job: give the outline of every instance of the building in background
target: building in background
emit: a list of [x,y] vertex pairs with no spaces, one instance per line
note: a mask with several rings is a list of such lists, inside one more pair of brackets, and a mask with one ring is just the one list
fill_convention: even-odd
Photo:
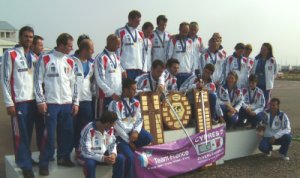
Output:
[[17,33],[18,30],[10,24],[8,22],[4,21],[0,21],[0,39],[9,41],[13,41],[16,42]]

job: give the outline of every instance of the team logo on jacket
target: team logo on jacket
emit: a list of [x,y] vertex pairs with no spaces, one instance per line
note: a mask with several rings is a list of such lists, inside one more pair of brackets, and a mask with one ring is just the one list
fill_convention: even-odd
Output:
[[58,77],[59,75],[60,74],[56,73],[56,68],[54,63],[51,63],[50,66],[50,73],[46,75],[49,77]]

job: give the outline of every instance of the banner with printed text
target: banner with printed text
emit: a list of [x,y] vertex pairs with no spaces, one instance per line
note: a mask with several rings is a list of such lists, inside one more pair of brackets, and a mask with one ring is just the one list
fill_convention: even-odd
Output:
[[225,154],[225,127],[226,126],[222,125],[218,127],[207,131],[207,143],[206,141],[206,137],[204,133],[198,133],[191,136],[191,138],[196,147],[196,148],[192,145],[188,138],[181,139],[176,141],[162,144],[159,145],[147,146],[140,148],[135,151],[135,165],[136,177],[141,178],[163,178],[177,175],[192,171],[198,168],[202,167],[207,164],[213,163],[222,158]]

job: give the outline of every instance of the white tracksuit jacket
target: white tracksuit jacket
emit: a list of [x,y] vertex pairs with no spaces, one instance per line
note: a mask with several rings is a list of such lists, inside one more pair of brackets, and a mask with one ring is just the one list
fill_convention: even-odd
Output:
[[161,77],[161,79],[163,82],[164,80],[165,90],[169,92],[170,91],[178,91],[177,82],[177,80],[176,76],[172,75],[168,70],[169,69],[165,69]]
[[95,77],[97,85],[102,91],[105,95],[105,97],[110,97],[114,94],[116,94],[120,96],[122,91],[122,69],[119,58],[115,52],[111,52],[104,48],[103,52],[98,55],[97,56],[95,60]]
[[242,106],[245,110],[248,107],[250,107],[252,111],[253,111],[257,114],[263,111],[264,111],[265,104],[265,100],[263,91],[257,87],[253,90],[249,88],[244,88],[242,89],[243,97],[243,102]]
[[266,112],[267,117],[263,119],[262,123],[266,126],[265,132],[264,133],[264,137],[273,137],[274,135],[275,139],[277,139],[281,138],[284,134],[289,134],[291,133],[291,129],[290,122],[288,117],[284,112],[280,111],[279,111],[275,117],[272,123],[270,123],[270,112]]
[[[120,136],[125,142],[129,143],[129,133],[133,131],[137,131],[139,133],[141,130],[143,123],[142,115],[141,114],[140,103],[137,99],[133,98],[129,99],[130,98],[122,98],[122,100],[121,101],[117,101],[113,100],[109,105],[108,110],[114,112],[118,115],[118,119],[115,126],[116,134],[116,136]],[[125,101],[130,109],[130,112],[126,106]]]
[[144,38],[143,41],[143,60],[144,58],[143,67],[143,71],[145,72],[149,72],[151,71],[152,61],[153,63],[152,58],[152,43],[150,39],[148,38]]
[[103,157],[106,151],[107,151],[109,155],[113,152],[116,156],[117,154],[116,143],[116,139],[113,133],[113,128],[109,129],[109,131],[105,131],[105,129],[103,134],[99,131],[97,130],[95,122],[91,122],[85,126],[81,132],[80,145],[81,155],[85,158],[87,158],[95,160],[99,162],[104,162],[104,158]]
[[[72,104],[79,105],[79,99],[78,90],[76,82],[76,75],[74,69],[75,63],[73,59],[69,56],[60,52],[53,50],[52,52],[41,56],[36,66],[36,70],[34,76],[34,89],[37,103],[58,104]],[[44,91],[42,85],[42,84],[44,84]]]
[[[248,62],[247,58],[243,57],[242,57],[239,59],[234,55],[233,55],[226,57],[226,68],[224,80],[226,80],[227,76],[230,71],[234,71],[237,73],[238,77],[237,85],[239,88],[243,88],[248,87],[248,80],[250,73],[251,68],[251,64]],[[238,61],[239,61],[240,59],[240,66]],[[252,64],[253,66],[253,63]]]
[[137,83],[137,93],[143,92],[147,92],[152,91],[152,92],[156,91],[159,85],[164,85],[164,81],[163,81],[161,76],[158,81],[154,80],[152,76],[151,72],[147,72],[149,73],[145,73],[137,77],[135,80]]
[[154,60],[158,59],[165,63],[167,62],[167,50],[168,44],[170,40],[171,36],[168,32],[165,31],[163,32],[157,29],[153,32],[153,33],[150,39],[151,39],[152,43],[152,60]]
[[224,82],[224,75],[225,65],[226,53],[223,49],[219,50],[215,53],[210,52],[209,49],[205,49],[207,50],[204,50],[200,57],[200,60],[198,68],[199,68],[201,73],[203,72],[205,65],[210,63],[215,65],[215,70],[212,76],[211,77],[212,81],[216,83],[217,82],[219,81],[220,83]]
[[193,73],[196,68],[195,63],[193,59],[193,44],[192,39],[188,38],[181,40],[179,40],[177,36],[175,36],[171,39],[170,40],[168,46],[167,55],[167,59],[173,58],[178,60],[180,63],[179,73]]
[[116,30],[116,34],[121,40],[121,47],[118,51],[118,56],[120,56],[121,66],[122,64],[123,69],[127,70],[130,69],[137,69],[142,70],[143,68],[143,40],[144,36],[143,32],[135,28],[130,27],[126,24],[125,27],[120,28]]
[[34,65],[29,66],[27,60],[25,56],[23,47],[17,45],[15,48],[7,50],[4,54],[2,61],[1,70],[1,79],[3,90],[4,101],[6,107],[13,106],[15,105],[15,103],[33,100],[35,99],[33,85]]
[[204,50],[205,49],[203,43],[202,38],[197,36],[195,38],[191,38],[193,42],[193,56],[196,68],[194,69],[197,69],[200,64],[200,60],[199,59],[201,55],[201,54]]
[[81,60],[74,55],[72,57],[75,62],[75,69],[77,86],[79,94],[79,101],[92,101],[92,96],[94,95],[95,91],[94,92],[95,88],[94,86],[95,84],[93,79],[94,75],[94,61],[93,59],[89,59],[85,62],[87,62],[89,67],[89,71],[87,75],[84,78],[84,73],[82,64]]
[[[278,72],[278,69],[276,61],[273,57],[271,58],[269,58],[266,62],[265,69],[266,85],[266,90],[268,90],[273,89],[274,83],[274,81],[276,77]],[[255,59],[254,63],[254,67],[252,69],[251,73],[255,74],[256,70],[259,60],[263,60],[261,59]]]
[[[218,98],[218,102],[221,106],[221,104],[230,103],[232,107],[239,111],[242,106],[243,102],[243,97],[241,89],[237,88],[233,89],[230,93],[226,86],[220,86],[218,89],[217,94]],[[230,96],[232,96],[231,100],[230,97]]]

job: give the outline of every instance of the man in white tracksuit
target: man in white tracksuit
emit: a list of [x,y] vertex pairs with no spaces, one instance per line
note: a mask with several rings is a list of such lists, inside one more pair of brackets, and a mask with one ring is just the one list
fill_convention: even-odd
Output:
[[120,39],[115,35],[112,34],[107,37],[107,43],[105,49],[99,54],[97,56],[95,60],[95,76],[97,87],[96,114],[96,118],[99,118],[104,110],[108,108],[109,103],[113,100],[117,101],[120,100],[120,96],[122,91],[122,73],[123,69],[121,66],[120,59],[117,55],[116,52],[120,45]]
[[[94,120],[93,109],[93,104],[92,100],[94,89],[94,60],[92,59],[92,55],[94,52],[94,46],[93,42],[89,39],[83,39],[79,44],[79,48],[72,57],[75,63],[75,69],[77,85],[79,96],[79,110],[77,115],[74,121],[74,146],[77,152],[79,149],[79,145],[80,133],[84,126],[88,123]],[[79,153],[76,157],[78,158]]]
[[121,46],[119,50],[118,51],[120,58],[121,64],[123,68],[127,73],[127,77],[134,79],[141,74],[142,74],[144,60],[143,59],[143,40],[144,36],[143,32],[137,29],[140,23],[141,19],[141,13],[138,11],[134,10],[129,13],[128,18],[128,22],[125,26],[118,29],[117,29],[115,34],[120,38],[121,42]]
[[25,26],[20,29],[19,34],[19,44],[12,49],[7,50],[4,54],[1,69],[1,79],[3,90],[3,96],[7,114],[11,116],[11,120],[13,132],[14,149],[15,157],[15,161],[18,167],[20,167],[25,178],[35,178],[32,169],[31,153],[30,148],[31,136],[35,119],[39,119],[37,109],[34,93],[33,78],[34,67],[33,63],[36,58],[31,58],[30,49],[33,41],[34,31],[31,27]]
[[57,47],[51,52],[42,56],[37,63],[34,79],[35,94],[38,106],[39,112],[46,115],[46,125],[45,144],[42,146],[39,167],[39,175],[49,175],[49,161],[53,156],[55,148],[55,132],[57,128],[57,163],[62,166],[69,167],[73,167],[74,163],[71,162],[70,157],[73,147],[73,119],[72,114],[76,115],[78,111],[79,99],[75,73],[74,69],[75,63],[73,59],[66,55],[73,49],[73,40],[72,36],[66,33],[61,33],[56,40]]
[[178,35],[176,35],[169,41],[167,53],[167,59],[171,59],[172,58],[177,59],[180,63],[180,67],[179,72],[176,77],[177,77],[177,85],[179,89],[181,85],[190,75],[192,75],[193,74],[196,67],[195,65],[195,61],[193,59],[193,44],[192,39],[191,39],[187,37],[189,30],[189,23],[184,22],[180,24],[179,31],[180,31]]
[[143,61],[144,59],[143,66],[143,72],[149,72],[151,71],[152,59],[152,43],[150,38],[152,35],[154,26],[153,25],[151,22],[145,22],[142,27],[143,33],[144,33],[143,46]]
[[165,63],[167,62],[167,49],[168,43],[171,37],[171,35],[167,32],[165,31],[167,24],[168,20],[166,16],[164,15],[159,15],[156,20],[157,23],[157,27],[154,31],[152,37],[151,35],[152,49],[152,61],[159,59],[160,60]]

